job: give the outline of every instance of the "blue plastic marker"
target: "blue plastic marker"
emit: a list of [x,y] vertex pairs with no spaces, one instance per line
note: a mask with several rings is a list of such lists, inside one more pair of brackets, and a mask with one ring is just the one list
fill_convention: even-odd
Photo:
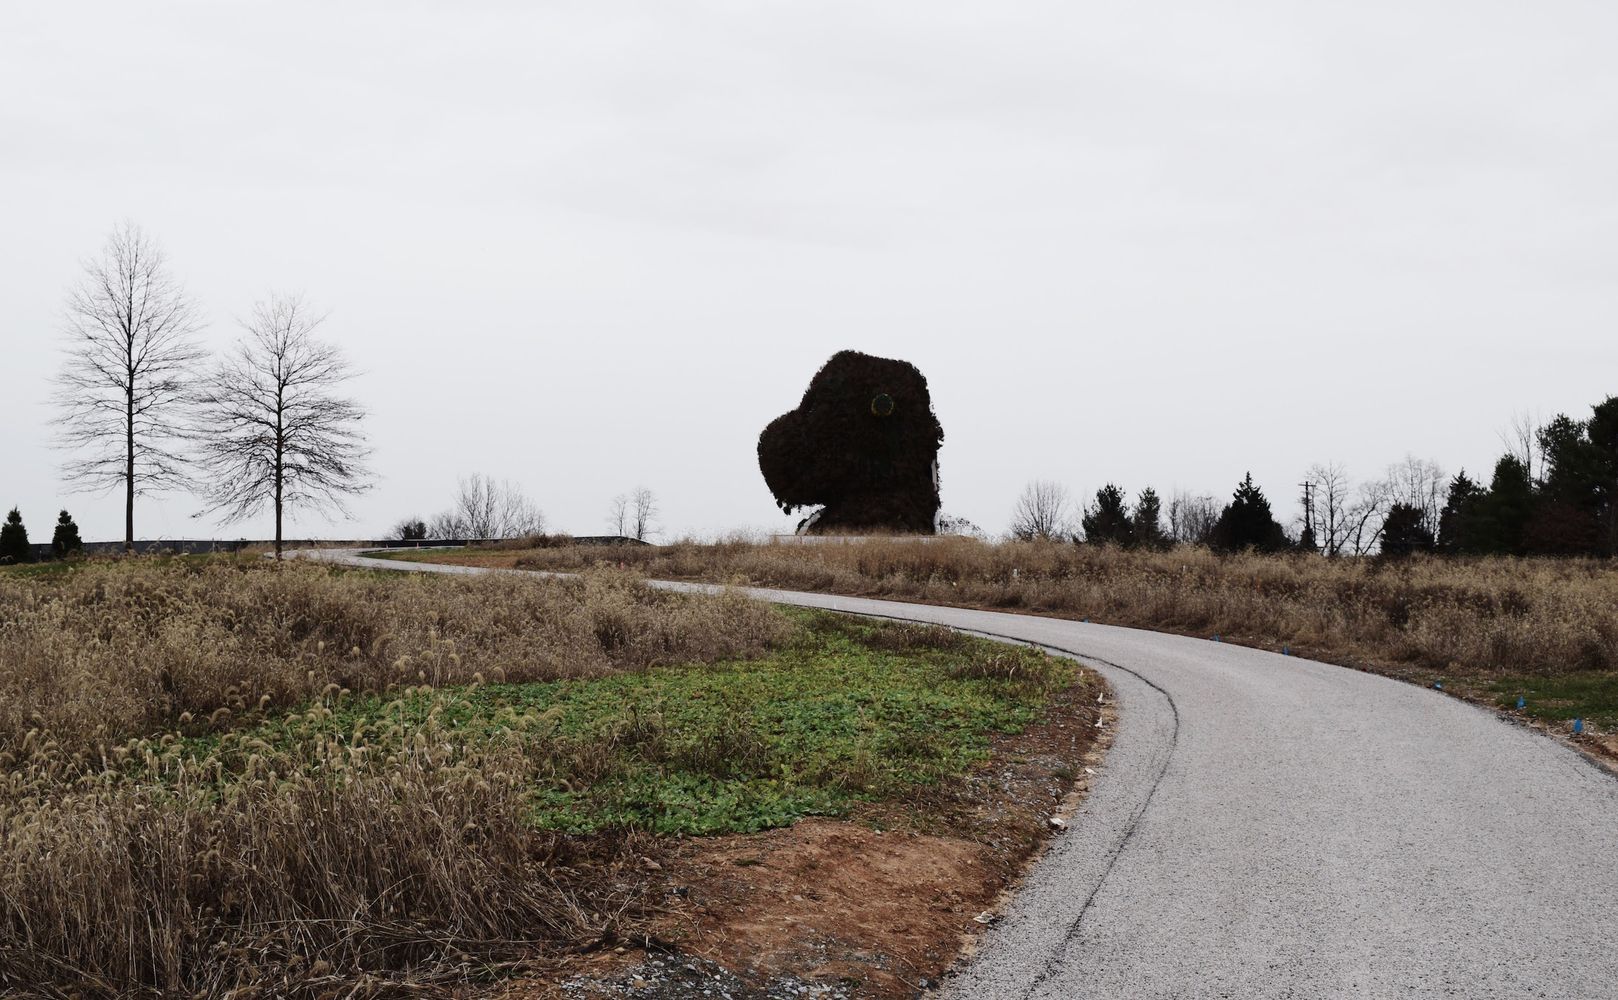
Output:
[[1212,641],[1216,642],[1220,642],[1220,635],[1216,634],[1212,636]]
[[1574,735],[1581,735],[1584,730],[1584,724],[1582,718],[1575,718],[1573,726],[1573,731]]
[[1284,656],[1290,656],[1290,646],[1283,646],[1282,652]]
[[1439,682],[1435,682],[1434,687],[1437,690],[1443,690],[1443,685],[1441,681],[1437,681]]
[[1526,704],[1525,697],[1519,696],[1516,703],[1516,708],[1520,710],[1524,709]]

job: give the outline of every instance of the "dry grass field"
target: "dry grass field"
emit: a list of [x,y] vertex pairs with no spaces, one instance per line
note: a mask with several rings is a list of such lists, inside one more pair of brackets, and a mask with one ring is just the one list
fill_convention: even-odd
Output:
[[[735,595],[685,596],[652,590],[624,571],[595,569],[578,578],[431,578],[251,559],[203,558],[92,563],[0,573],[0,996],[479,996],[476,985],[666,923],[668,881],[715,867],[675,835],[732,834],[727,850],[752,850],[745,836],[811,816],[925,815],[930,801],[976,816],[970,775],[988,764],[995,743],[1038,723],[1053,697],[1090,682],[1068,663],[940,631],[785,612]],[[996,829],[962,827],[951,848],[977,865],[956,909],[980,904],[1033,848],[1041,813],[1072,787],[1073,773],[1060,759],[1030,778],[1034,793]],[[942,906],[926,962],[946,964],[971,916]],[[1090,740],[1094,696],[1069,701],[1080,722],[1063,730]],[[757,905],[743,892],[732,919],[757,925]]]
[[1507,707],[1524,695],[1529,715],[1551,722],[1583,717],[1608,730],[1618,727],[1618,566],[1598,559],[1497,558],[1381,560],[1249,555],[1221,556],[1195,547],[1153,552],[1047,542],[990,544],[966,538],[921,543],[896,539],[847,544],[775,545],[743,542],[635,547],[494,548],[414,557],[545,570],[576,570],[603,564],[626,567],[654,578],[700,580],[903,599],[1052,615],[1220,638],[1383,672],[1425,683],[1443,680],[1447,689]]

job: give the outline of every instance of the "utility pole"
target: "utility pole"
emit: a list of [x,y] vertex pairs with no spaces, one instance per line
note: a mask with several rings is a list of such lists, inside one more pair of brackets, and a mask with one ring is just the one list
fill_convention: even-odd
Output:
[[1304,491],[1303,500],[1305,523],[1305,531],[1312,537],[1314,536],[1313,523],[1313,491],[1315,483],[1307,482],[1300,484]]

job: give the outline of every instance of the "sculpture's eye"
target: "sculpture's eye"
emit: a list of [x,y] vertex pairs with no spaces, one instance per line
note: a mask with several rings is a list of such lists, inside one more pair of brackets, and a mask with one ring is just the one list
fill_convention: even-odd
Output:
[[871,411],[874,416],[885,417],[891,415],[895,409],[895,403],[891,396],[885,393],[880,393],[874,397],[871,403]]

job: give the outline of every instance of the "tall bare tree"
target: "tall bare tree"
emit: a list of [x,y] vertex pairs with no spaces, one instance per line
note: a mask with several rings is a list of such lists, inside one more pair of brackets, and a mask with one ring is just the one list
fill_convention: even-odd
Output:
[[226,523],[247,518],[268,506],[273,512],[275,557],[282,558],[284,516],[291,511],[347,512],[343,499],[369,489],[371,476],[364,463],[368,453],[360,426],[365,411],[352,400],[336,393],[355,373],[336,347],[313,337],[323,318],[295,296],[275,295],[255,306],[233,355],[226,358],[196,392],[192,423],[200,467],[206,472],[204,514],[219,514]]
[[123,486],[125,496],[125,547],[133,551],[135,497],[189,485],[179,448],[186,395],[203,352],[194,339],[200,324],[196,307],[170,273],[163,251],[139,227],[126,222],[111,233],[99,258],[85,261],[82,281],[69,294],[66,305],[66,358],[55,380],[57,443],[75,454],[64,464],[63,475],[70,488],[101,493]]
[[1069,491],[1062,484],[1048,480],[1036,480],[1027,484],[1015,504],[1010,530],[1013,536],[1021,540],[1051,539],[1063,537],[1071,533],[1072,503]]

